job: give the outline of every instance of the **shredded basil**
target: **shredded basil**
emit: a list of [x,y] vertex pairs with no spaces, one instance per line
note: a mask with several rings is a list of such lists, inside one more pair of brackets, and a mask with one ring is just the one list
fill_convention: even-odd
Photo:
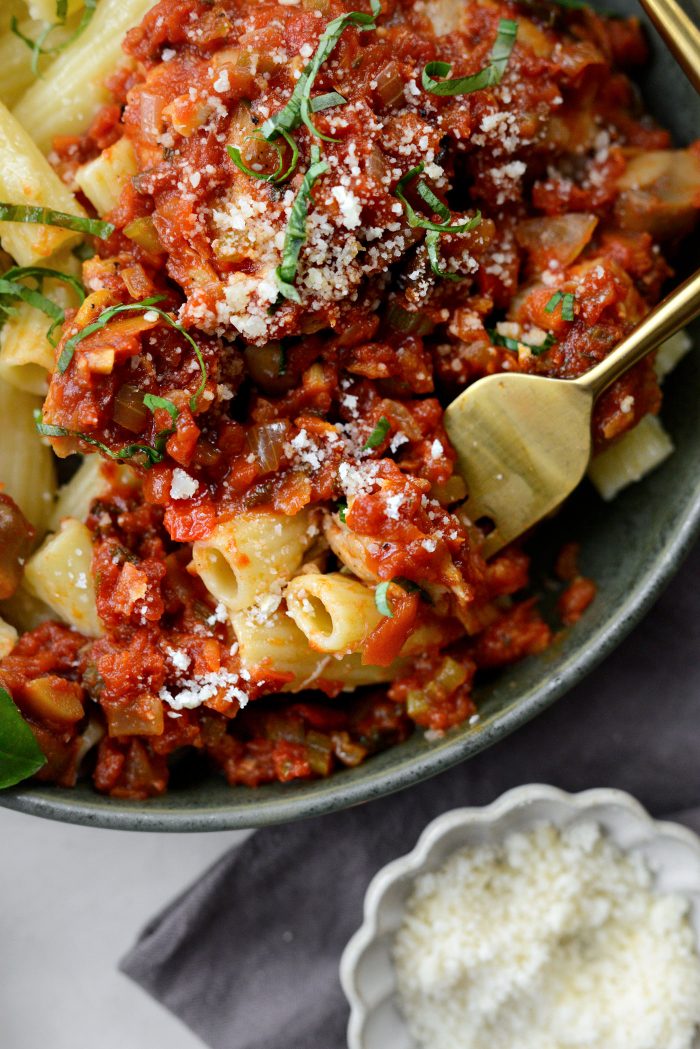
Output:
[[419,586],[413,581],[400,577],[396,577],[389,581],[383,582],[377,585],[374,592],[375,600],[375,604],[379,612],[388,618],[393,618],[393,613],[388,602],[388,588],[393,584],[398,585],[408,593],[420,591],[421,596],[426,596]]
[[[25,267],[14,267],[6,271],[0,278],[0,308],[6,313],[10,312],[6,300],[12,301],[18,299],[39,310],[48,316],[53,321],[47,332],[47,338],[51,344],[55,346],[54,331],[65,322],[65,312],[60,306],[43,294],[41,290],[44,278],[50,278],[63,281],[74,289],[82,302],[85,298],[85,290],[81,282],[70,275],[51,269],[38,266],[29,266]],[[38,287],[33,288],[17,282],[28,279],[36,280]]]
[[96,321],[89,324],[67,340],[63,347],[57,363],[57,369],[60,373],[64,373],[72,360],[76,347],[83,339],[106,326],[108,322],[121,313],[136,311],[153,312],[169,326],[180,333],[192,347],[201,371],[201,380],[197,389],[190,399],[190,406],[193,412],[196,408],[197,403],[206,385],[207,377],[207,369],[200,349],[190,334],[167,313],[156,306],[164,297],[159,295],[146,299],[141,302],[107,308]]
[[449,77],[452,67],[450,63],[442,61],[432,61],[426,64],[422,73],[422,85],[425,91],[437,96],[451,96],[469,93],[497,85],[501,81],[517,38],[518,22],[508,19],[500,19],[497,34],[490,55],[489,64],[475,74],[453,79],[437,80],[433,77]]
[[34,774],[47,762],[31,729],[14,703],[8,691],[0,685],[0,789],[12,786]]
[[347,504],[339,504],[337,508],[337,512],[341,523],[346,524],[348,508]]
[[320,112],[338,106],[347,104],[347,100],[338,91],[333,91],[322,95],[311,98],[310,107],[312,113]]
[[365,451],[374,449],[380,446],[384,441],[391,428],[391,425],[385,416],[381,416],[377,424],[367,439],[362,450]]
[[284,241],[281,264],[275,271],[278,286],[282,297],[298,303],[302,301],[294,285],[296,278],[300,251],[307,238],[306,222],[308,214],[311,190],[319,177],[328,170],[328,164],[320,159],[320,150],[315,144],[311,149],[310,164],[292,206]]
[[[379,0],[370,0],[372,15],[355,11],[337,17],[329,22],[319,40],[316,51],[302,73],[287,104],[262,125],[262,134],[269,141],[284,131],[291,132],[304,123],[312,134],[327,141],[333,140],[319,132],[311,118],[312,112],[318,112],[319,108],[314,109],[314,100],[310,97],[313,86],[322,65],[326,61],[338,42],[344,30],[353,24],[365,30],[376,29],[376,18],[382,9]],[[331,105],[340,104],[341,96],[334,92],[337,97],[332,103],[328,101],[329,95],[322,96],[316,103],[317,107],[327,108]]]
[[569,292],[565,293],[557,290],[552,296],[545,307],[545,312],[549,314],[553,313],[559,303],[561,303],[561,310],[562,318],[566,321],[573,321],[575,318],[574,308],[575,300],[575,295]]
[[425,245],[432,271],[442,279],[461,280],[461,275],[449,272],[440,265],[438,248],[440,234],[447,232],[458,233],[466,232],[481,224],[481,214],[478,210],[474,217],[460,224],[450,225],[451,214],[448,208],[436,195],[423,178],[418,181],[416,188],[418,194],[421,198],[441,220],[439,223],[428,219],[416,212],[405,196],[403,190],[407,184],[423,172],[425,164],[421,163],[401,178],[395,189],[395,194],[403,205],[409,226],[427,230]]
[[47,24],[36,39],[27,36],[19,29],[18,20],[13,16],[10,23],[11,32],[26,44],[32,50],[32,72],[37,76],[39,59],[43,55],[58,54],[82,35],[92,19],[97,5],[97,0],[84,0],[83,11],[79,22],[74,31],[59,45],[51,47],[45,47],[48,38],[55,29],[65,26],[68,12],[68,5],[67,0],[57,0],[56,7],[56,22]]
[[526,347],[535,356],[539,356],[554,345],[557,341],[555,337],[552,333],[547,333],[544,342],[538,345],[533,345],[500,334],[494,329],[486,329],[493,345],[505,348],[517,353],[521,345]]
[[36,429],[39,434],[49,437],[73,437],[99,449],[104,455],[113,460],[120,461],[132,459],[142,453],[145,457],[144,467],[148,468],[161,462],[164,458],[167,439],[175,432],[174,428],[169,428],[156,434],[153,445],[142,443],[136,443],[128,445],[115,452],[102,442],[84,433],[49,424],[43,423],[40,409],[35,409],[34,416]]
[[148,393],[143,396],[143,401],[145,405],[152,413],[157,409],[163,409],[168,412],[173,422],[176,423],[179,413],[177,407],[170,399],[161,397],[153,394]]
[[474,217],[456,225],[447,225],[451,216],[449,210],[435,195],[428,185],[421,179],[416,187],[419,194],[441,219],[439,223],[429,220],[415,211],[413,207],[406,198],[403,191],[406,185],[421,174],[426,164],[422,163],[408,171],[399,181],[394,192],[403,206],[409,226],[443,233],[447,232],[456,233],[466,232],[475,228],[481,221],[481,214],[478,210]]
[[[259,172],[246,165],[242,158],[241,150],[236,146],[226,146],[229,157],[244,174],[257,179],[274,183],[284,182],[295,171],[298,161],[299,151],[296,143],[289,133],[283,130],[280,135],[292,150],[291,160],[285,169],[284,153],[282,145],[274,139],[269,142],[276,149],[279,163],[276,171],[270,174]],[[256,136],[261,137],[261,132]],[[256,137],[255,134],[248,137]]]
[[0,202],[0,221],[37,224],[59,227],[93,235],[105,241],[116,229],[112,224],[100,220],[79,216],[74,216],[45,207]]

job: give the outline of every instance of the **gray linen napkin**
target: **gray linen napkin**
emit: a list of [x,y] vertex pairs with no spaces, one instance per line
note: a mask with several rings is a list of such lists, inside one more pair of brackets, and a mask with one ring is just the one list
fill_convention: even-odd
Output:
[[455,806],[488,804],[509,787],[531,781],[546,782],[574,791],[597,786],[614,786],[631,792],[656,815],[670,815],[700,832],[700,547],[696,547],[683,569],[641,625],[601,667],[546,713],[471,761],[414,788],[358,808],[300,823],[261,831],[223,857],[193,887],[152,921],[120,967],[215,1049],[344,1049],[347,1009],[338,980],[338,965],[343,946],[360,923],[363,896],[369,879],[387,861],[409,850],[429,819]]

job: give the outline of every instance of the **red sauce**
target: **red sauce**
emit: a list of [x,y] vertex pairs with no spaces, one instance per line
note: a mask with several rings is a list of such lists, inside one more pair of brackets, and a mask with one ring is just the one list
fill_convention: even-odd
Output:
[[[553,636],[529,595],[529,559],[518,546],[485,563],[479,530],[458,510],[466,494],[441,420],[444,407],[466,384],[503,369],[574,378],[602,359],[655,302],[672,270],[667,258],[680,235],[692,228],[699,200],[688,190],[667,194],[661,182],[625,188],[624,175],[647,151],[669,149],[669,135],[641,112],[627,70],[647,62],[646,46],[636,19],[603,19],[592,12],[511,4],[465,5],[462,24],[437,37],[424,5],[386,0],[376,29],[344,28],[314,82],[313,95],[339,91],[346,103],[312,114],[319,137],[303,125],[293,130],[299,165],[280,185],[241,172],[225,148],[232,145],[263,175],[292,160],[290,145],[261,139],[263,123],[285,106],[329,21],[367,3],[288,4],[267,0],[161,0],[124,41],[133,66],[110,80],[113,97],[84,136],[55,142],[56,167],[64,178],[124,137],[132,147],[137,170],[109,217],[116,230],[83,267],[91,297],[66,327],[58,353],[105,310],[157,297],[176,328],[143,310],[123,312],[78,343],[66,370],[53,374],[43,419],[76,434],[53,440],[58,453],[95,450],[81,434],[128,459],[140,478],[138,487],[114,486],[89,512],[97,606],[106,634],[92,641],[52,623],[27,634],[0,666],[0,676],[22,707],[28,683],[48,674],[69,683],[86,716],[67,729],[24,711],[50,761],[43,775],[65,784],[75,780],[88,716],[104,727],[92,774],[97,789],[118,797],[146,798],[166,790],[172,755],[194,754],[219,767],[230,783],[249,785],[331,774],[405,738],[416,724],[440,734],[474,715],[474,676],[540,652]],[[388,689],[366,689],[348,700],[322,672],[303,701],[279,697],[291,676],[268,664],[245,677],[234,634],[189,566],[192,542],[206,538],[218,522],[255,507],[293,515],[308,507],[344,529],[361,551],[362,568],[374,582],[400,580],[387,593],[392,611],[364,641],[364,665],[389,666],[414,631],[441,625],[435,641],[408,663]],[[653,364],[647,360],[614,384],[597,405],[593,435],[599,447],[618,437],[661,403]],[[421,71],[432,60],[451,62],[453,78],[476,73],[486,65],[502,18],[518,20],[518,38],[499,86],[443,97],[422,91]],[[416,165],[454,225],[482,214],[473,231],[439,235],[438,270],[433,271],[423,229],[411,227],[397,193],[399,181]],[[310,190],[292,297],[279,296],[275,279],[291,211],[316,146],[327,165]],[[560,618],[568,625],[581,615],[596,593],[568,550],[559,558]],[[223,683],[193,709],[170,702],[182,683],[172,650],[192,675],[245,685],[246,706]],[[676,155],[689,181],[700,185],[700,146]],[[413,179],[403,189],[415,212],[431,217]],[[169,399],[175,412],[143,407],[147,393]],[[320,544],[324,570],[338,569],[336,555]],[[556,292],[572,300],[571,315],[550,304]]]

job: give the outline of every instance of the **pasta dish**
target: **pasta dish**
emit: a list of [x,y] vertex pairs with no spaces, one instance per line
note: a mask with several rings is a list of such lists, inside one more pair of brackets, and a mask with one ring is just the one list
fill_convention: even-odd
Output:
[[[0,40],[0,323],[0,655],[0,733],[10,725],[28,773],[67,787],[87,773],[101,793],[135,800],[163,793],[176,761],[216,767],[233,786],[326,776],[405,739],[417,726],[433,739],[478,714],[471,692],[476,675],[543,651],[562,624],[573,624],[594,597],[595,585],[579,573],[573,545],[555,558],[560,587],[558,623],[545,621],[529,588],[528,554],[516,543],[487,562],[480,552],[485,523],[470,520],[467,494],[442,424],[443,409],[468,383],[503,369],[574,378],[607,354],[656,302],[700,207],[700,143],[679,149],[645,111],[632,78],[648,58],[637,20],[600,16],[579,0],[110,0],[10,0]],[[649,465],[669,451],[659,422],[660,380],[664,362],[646,359],[611,387],[595,408],[593,478],[606,495],[618,486],[621,455]]]

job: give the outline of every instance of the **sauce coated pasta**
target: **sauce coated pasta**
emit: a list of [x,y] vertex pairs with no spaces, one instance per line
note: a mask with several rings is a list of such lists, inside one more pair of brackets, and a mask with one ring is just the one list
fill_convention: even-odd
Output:
[[[0,399],[22,432],[21,453],[0,452],[0,615],[0,682],[30,727],[46,761],[36,775],[66,786],[87,770],[99,792],[142,799],[165,791],[174,758],[198,755],[235,785],[324,776],[407,738],[417,725],[435,737],[475,715],[474,676],[546,649],[553,632],[529,592],[529,558],[518,543],[487,563],[442,421],[444,406],[469,383],[503,369],[574,378],[606,355],[661,295],[679,241],[692,230],[700,204],[700,143],[680,150],[644,111],[630,76],[648,59],[636,19],[604,18],[583,5],[433,0],[103,0],[69,12],[42,42],[41,23],[16,23],[12,47],[34,50],[39,77],[19,97],[1,83],[0,166],[0,240],[7,255],[0,300],[10,311],[0,340]],[[601,398],[594,417],[595,445],[604,450],[661,406],[657,372],[651,359],[638,364]],[[573,624],[595,595],[569,547],[559,557],[561,621]],[[56,496],[48,443],[69,469]],[[25,437],[32,411],[43,439]]]

